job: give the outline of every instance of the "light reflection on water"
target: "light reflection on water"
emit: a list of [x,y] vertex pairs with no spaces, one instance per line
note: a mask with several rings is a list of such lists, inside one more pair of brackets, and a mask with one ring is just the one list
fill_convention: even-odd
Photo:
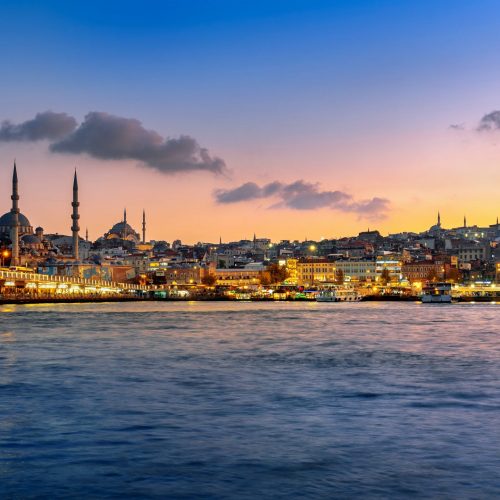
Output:
[[499,307],[491,304],[440,306],[414,304],[190,303],[68,304],[0,307],[0,497],[173,497],[236,498],[401,497],[500,497],[500,344],[498,334]]

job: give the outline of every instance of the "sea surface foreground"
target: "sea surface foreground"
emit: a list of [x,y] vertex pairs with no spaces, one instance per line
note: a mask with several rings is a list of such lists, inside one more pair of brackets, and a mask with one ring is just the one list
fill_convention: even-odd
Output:
[[488,304],[438,305],[383,303],[334,304],[298,303],[142,303],[0,306],[0,498],[315,498],[437,498],[500,498],[500,307]]

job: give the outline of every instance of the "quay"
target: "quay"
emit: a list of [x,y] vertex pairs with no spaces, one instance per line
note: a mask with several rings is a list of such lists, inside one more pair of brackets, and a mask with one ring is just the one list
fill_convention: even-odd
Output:
[[0,303],[33,303],[56,302],[103,301],[142,300],[148,297],[148,287],[144,285],[121,283],[110,281],[89,279],[72,276],[50,275],[29,272],[0,269]]
[[[305,293],[290,291],[284,292],[260,289],[255,291],[219,290],[204,288],[192,288],[188,290],[152,285],[147,285],[83,278],[76,276],[50,275],[32,272],[0,268],[0,304],[23,304],[88,302],[147,301],[294,301],[315,301],[317,291],[312,290]],[[451,289],[454,302],[483,302],[500,303],[500,285],[491,284],[487,286],[467,285],[456,285]],[[386,289],[386,293],[374,293],[366,288],[362,290],[362,301],[391,301],[414,302],[421,300],[417,293],[396,293],[393,288]]]

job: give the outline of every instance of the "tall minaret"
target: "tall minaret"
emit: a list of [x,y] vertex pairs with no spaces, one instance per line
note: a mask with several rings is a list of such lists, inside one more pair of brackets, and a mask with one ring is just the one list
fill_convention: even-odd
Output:
[[78,196],[78,185],[76,169],[75,168],[73,187],[73,199],[72,203],[73,211],[71,217],[72,221],[72,228],[71,226],[73,241],[73,258],[78,261],[79,258],[79,232],[80,228],[78,222],[80,216],[78,210],[79,205]]
[[441,225],[441,220],[440,213],[438,210],[437,225],[439,228]]
[[464,220],[463,227],[466,228],[467,226],[466,216],[464,214]]
[[12,193],[11,197],[12,203],[11,213],[13,214],[13,220],[11,232],[12,250],[11,265],[15,266],[19,265],[19,208],[18,203],[19,199],[18,188],[18,181],[16,163],[14,162],[13,174],[12,183]]
[[125,239],[126,237],[126,229],[127,219],[126,208],[124,208],[123,226],[122,235],[122,239]]
[[88,233],[88,228],[86,228],[86,232],[85,239],[88,243],[88,236],[89,238]]
[[145,211],[143,208],[143,212],[142,229],[142,243],[145,244],[146,242],[146,220]]

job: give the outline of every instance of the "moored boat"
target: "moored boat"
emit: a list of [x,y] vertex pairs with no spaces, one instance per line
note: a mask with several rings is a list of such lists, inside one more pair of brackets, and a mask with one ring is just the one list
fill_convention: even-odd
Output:
[[451,283],[435,283],[424,288],[421,298],[422,303],[436,303],[449,304],[452,302],[451,287]]
[[355,290],[351,288],[337,287],[321,290],[316,296],[316,302],[359,302],[362,298],[360,294]]

